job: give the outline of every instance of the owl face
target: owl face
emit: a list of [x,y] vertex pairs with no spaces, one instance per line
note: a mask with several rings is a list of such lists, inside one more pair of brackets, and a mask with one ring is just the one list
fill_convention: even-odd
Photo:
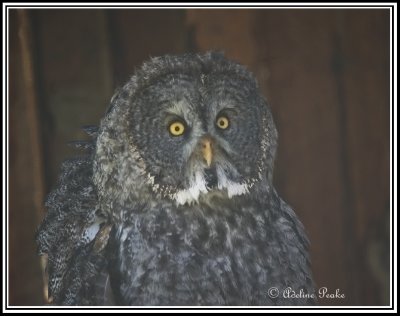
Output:
[[245,194],[258,176],[257,163],[261,154],[260,148],[262,117],[255,87],[249,86],[239,78],[233,78],[225,74],[207,74],[202,73],[198,75],[168,74],[141,91],[132,101],[131,126],[132,140],[145,162],[148,175],[153,178],[155,191],[174,199],[180,204],[198,201],[199,197],[208,193],[226,193],[228,197],[235,195]]
[[[97,147],[99,184],[117,178],[122,192],[138,190],[138,186],[149,187],[155,195],[173,200],[178,204],[198,202],[215,194],[228,198],[248,193],[253,185],[267,176],[266,169],[271,168],[275,141],[275,129],[265,102],[259,93],[256,82],[244,67],[227,60],[220,55],[207,54],[182,57],[166,57],[151,61],[140,70],[114,99],[111,111],[102,124],[104,133],[99,136]],[[117,169],[111,177],[111,168]],[[101,159],[105,154],[109,155],[106,160]],[[117,150],[112,148],[118,148],[118,153],[108,154]]]

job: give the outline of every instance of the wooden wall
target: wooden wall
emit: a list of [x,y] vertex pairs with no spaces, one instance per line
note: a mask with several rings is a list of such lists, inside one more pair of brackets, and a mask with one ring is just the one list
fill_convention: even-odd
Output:
[[12,10],[9,17],[10,46],[9,103],[10,184],[9,233],[10,256],[9,303],[13,305],[34,305],[42,303],[42,286],[39,259],[35,256],[34,233],[44,211],[40,202],[56,181],[61,161],[74,153],[67,145],[67,141],[85,137],[78,127],[88,124],[96,124],[105,112],[114,89],[122,84],[147,57],[191,51],[223,50],[227,56],[244,64],[255,73],[272,108],[279,133],[279,145],[275,173],[275,183],[282,197],[293,207],[305,226],[311,241],[311,255],[316,285],[345,293],[345,299],[320,299],[321,305],[380,305],[389,303],[388,252],[390,128],[389,85],[389,10],[379,10],[232,9],[104,10],[66,10],[37,9],[28,11]]

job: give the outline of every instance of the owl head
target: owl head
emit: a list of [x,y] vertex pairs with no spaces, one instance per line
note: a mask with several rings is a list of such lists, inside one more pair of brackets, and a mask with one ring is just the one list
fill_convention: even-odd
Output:
[[215,194],[228,199],[235,196],[248,194],[254,185],[271,182],[277,135],[270,110],[260,92],[255,78],[243,66],[226,59],[221,53],[206,53],[154,58],[144,64],[114,96],[109,109],[102,121],[97,139],[94,161],[94,180],[100,196],[119,203],[151,198],[166,199],[180,205],[188,203],[198,203]]

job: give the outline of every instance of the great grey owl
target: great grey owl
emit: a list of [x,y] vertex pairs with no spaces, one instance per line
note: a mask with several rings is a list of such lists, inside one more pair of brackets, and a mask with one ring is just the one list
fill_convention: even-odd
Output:
[[277,133],[270,110],[260,92],[255,78],[245,67],[227,59],[220,52],[153,58],[144,64],[113,97],[109,108],[99,127],[85,127],[94,141],[76,143],[87,150],[85,155],[64,162],[57,187],[49,194],[46,204],[48,211],[37,233],[39,254],[47,254],[48,292],[55,305],[191,305],[302,305],[315,304],[312,295],[314,291],[308,255],[308,241],[302,225],[292,210],[278,195],[272,184],[273,163],[277,144]]

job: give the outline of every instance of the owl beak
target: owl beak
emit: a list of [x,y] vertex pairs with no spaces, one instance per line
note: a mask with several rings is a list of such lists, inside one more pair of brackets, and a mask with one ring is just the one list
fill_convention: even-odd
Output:
[[208,168],[210,166],[212,162],[213,154],[212,147],[212,143],[211,139],[207,138],[203,138],[201,141],[201,148],[203,157],[206,162]]

